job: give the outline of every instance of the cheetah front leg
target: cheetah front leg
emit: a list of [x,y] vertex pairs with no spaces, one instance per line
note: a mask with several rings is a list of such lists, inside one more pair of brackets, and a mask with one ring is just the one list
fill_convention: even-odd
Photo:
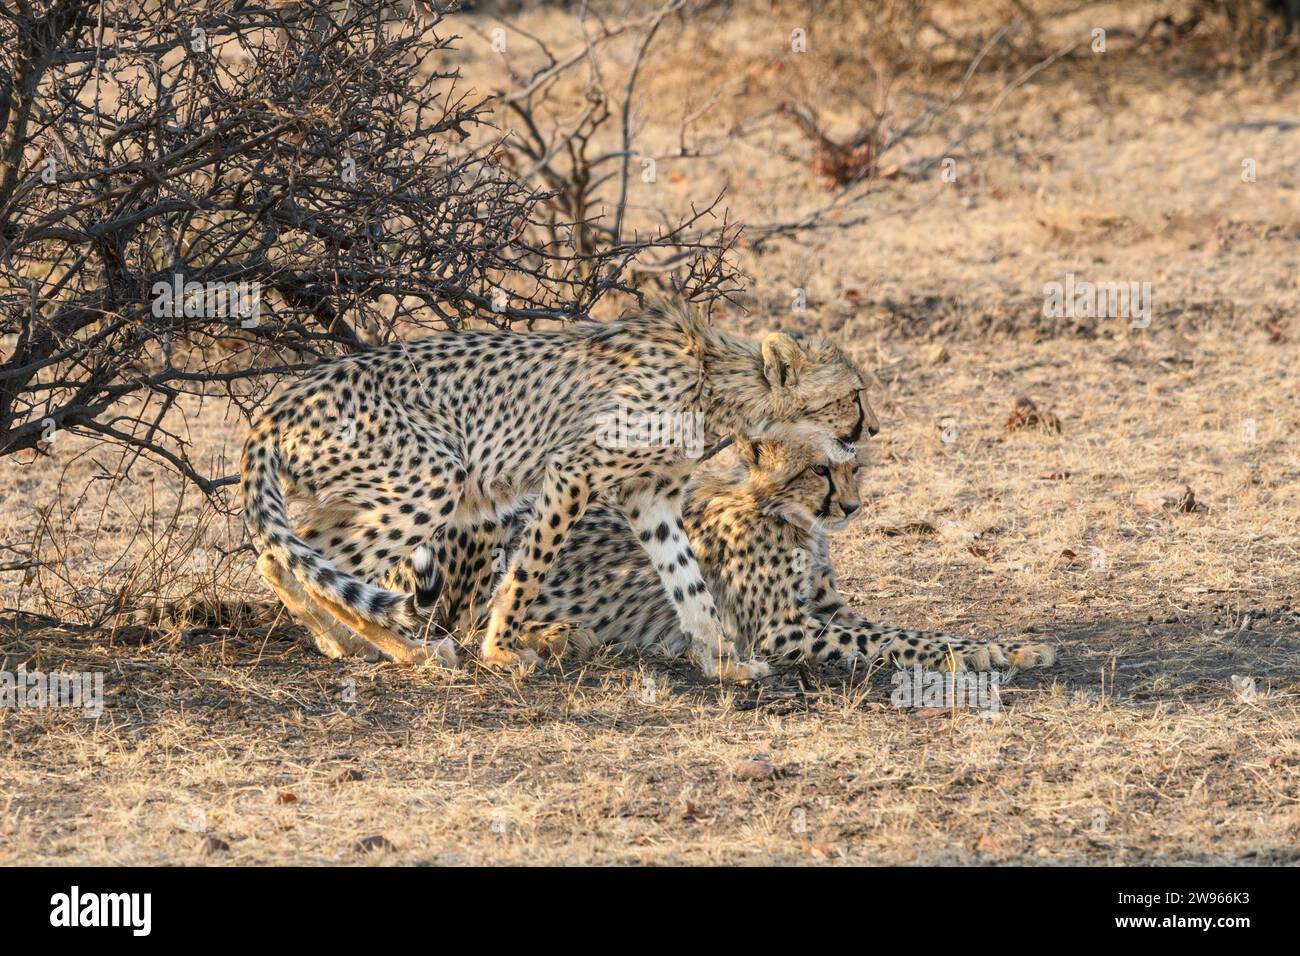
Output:
[[924,632],[904,630],[859,619],[853,624],[795,612],[770,626],[758,645],[759,652],[766,656],[790,661],[801,660],[823,663],[852,660],[883,661],[906,667],[918,664],[927,670],[945,671],[986,670],[993,664],[1027,666],[1050,661],[1050,648],[1045,655],[1021,645],[1008,656],[1003,654],[1001,645],[956,639]]
[[823,621],[827,645],[843,649],[845,658],[851,654],[870,661],[880,659],[898,666],[918,665],[929,670],[947,671],[986,670],[993,666],[1026,668],[1053,665],[1056,651],[1049,645],[1038,643],[968,640],[931,632],[902,629],[872,622],[844,609],[835,618]]
[[866,620],[845,605],[834,588],[831,578],[814,572],[812,600],[792,588],[778,601],[776,592],[769,592],[768,622],[756,646],[760,655],[792,661],[800,659],[824,663],[850,660],[883,661],[902,667],[917,665],[929,670],[988,670],[991,666],[1024,667],[1051,666],[1055,660],[1055,650],[1046,644],[968,640],[934,632],[907,630]]
[[870,621],[849,607],[838,590],[828,554],[818,554],[811,581],[812,588],[811,615],[817,623],[811,626],[819,636],[819,659],[831,660],[863,658],[869,661],[881,659],[898,666],[920,665],[931,670],[987,670],[990,666],[1027,668],[1054,665],[1056,652],[1051,646],[1039,643],[971,640],[936,632],[904,629]]
[[673,494],[671,490],[632,495],[623,503],[622,509],[638,539],[645,550],[675,608],[682,631],[690,643],[690,655],[708,677],[731,681],[759,678],[770,674],[770,667],[764,660],[739,660],[734,644],[725,634],[714,600],[707,587],[681,518],[681,493]]
[[796,609],[770,623],[756,643],[756,652],[764,657],[791,662],[801,660],[820,662],[830,662],[840,660],[850,655],[845,648],[837,645],[836,636],[830,633],[825,623]]

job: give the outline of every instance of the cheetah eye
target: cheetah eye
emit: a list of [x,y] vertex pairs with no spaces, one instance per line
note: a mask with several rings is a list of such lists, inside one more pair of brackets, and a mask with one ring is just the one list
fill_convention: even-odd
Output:
[[813,468],[814,473],[822,477],[829,478],[830,476],[830,471],[828,467],[824,465],[815,465]]

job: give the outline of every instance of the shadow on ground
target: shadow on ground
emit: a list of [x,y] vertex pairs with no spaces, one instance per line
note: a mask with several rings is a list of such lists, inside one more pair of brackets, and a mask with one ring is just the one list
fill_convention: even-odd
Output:
[[[0,670],[107,671],[105,708],[141,719],[157,709],[181,707],[223,713],[234,707],[264,708],[266,717],[289,709],[315,713],[333,710],[358,679],[389,689],[382,723],[399,727],[404,705],[418,709],[429,693],[444,698],[458,689],[465,700],[450,709],[460,718],[495,726],[535,723],[544,712],[563,720],[564,702],[574,689],[620,684],[662,687],[704,705],[783,714],[851,700],[869,708],[889,705],[894,684],[887,668],[787,667],[762,681],[743,686],[721,686],[704,678],[689,661],[600,655],[591,660],[554,662],[523,680],[484,671],[472,662],[458,673],[427,666],[414,671],[395,664],[327,660],[309,649],[298,626],[276,623],[275,608],[251,607],[222,612],[228,621],[180,630],[135,626],[113,631],[77,626],[10,609],[0,618]],[[1002,672],[1002,707],[1014,709],[1018,695],[1049,689],[1139,710],[1169,703],[1188,704],[1251,694],[1243,678],[1253,679],[1255,694],[1300,695],[1300,616],[1288,605],[1241,609],[1215,603],[1160,620],[1099,619],[1053,628],[1059,655],[1055,667]],[[217,671],[248,678],[244,694],[232,694],[225,680],[203,681]]]

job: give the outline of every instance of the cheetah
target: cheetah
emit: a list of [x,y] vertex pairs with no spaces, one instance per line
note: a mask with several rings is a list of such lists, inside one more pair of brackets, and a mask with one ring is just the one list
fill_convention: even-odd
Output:
[[[840,455],[880,427],[865,397],[866,375],[834,345],[773,331],[759,343],[717,330],[684,302],[662,301],[611,323],[584,322],[545,332],[461,331],[386,346],[322,363],[282,393],[254,422],[241,458],[244,516],[264,577],[327,655],[379,652],[395,660],[456,662],[454,641],[444,637],[430,646],[408,636],[429,624],[418,596],[385,588],[407,565],[413,548],[433,537],[456,541],[465,529],[520,521],[518,541],[491,597],[480,657],[486,665],[528,670],[540,660],[526,644],[529,608],[569,532],[597,493],[613,504],[639,538],[668,595],[691,656],[709,677],[740,681],[768,673],[765,662],[738,659],[682,528],[682,490],[704,448],[725,436],[800,438]],[[309,515],[296,529],[288,520],[289,500],[305,501]]]
[[[902,629],[869,621],[852,610],[838,591],[829,556],[829,532],[842,529],[861,508],[861,459],[834,460],[823,447],[801,442],[738,441],[739,468],[701,467],[689,488],[684,508],[684,525],[727,632],[748,640],[743,649],[761,659],[781,661],[873,661],[938,670],[986,670],[992,665],[1030,667],[1054,664],[1054,649],[1044,644],[967,640],[939,633]],[[530,612],[559,651],[568,642],[585,651],[600,645],[649,648],[676,656],[690,647],[659,584],[653,559],[636,546],[637,531],[618,510],[597,503],[576,523]],[[462,627],[471,625],[473,613],[463,592],[486,593],[485,553],[491,534],[420,549],[412,587],[429,598],[440,581],[442,612]],[[519,534],[517,528],[496,534],[497,540]]]

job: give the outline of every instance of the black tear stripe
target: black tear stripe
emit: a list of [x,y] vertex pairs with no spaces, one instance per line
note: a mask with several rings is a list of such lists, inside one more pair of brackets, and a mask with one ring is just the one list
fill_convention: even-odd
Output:
[[822,503],[817,512],[817,517],[822,518],[828,518],[830,514],[830,507],[832,502],[834,491],[833,483],[828,477],[827,482],[827,490]]
[[855,445],[860,441],[865,422],[865,416],[860,393],[854,395],[854,403],[857,409],[858,414],[856,423],[853,430],[847,439],[842,440],[847,444]]

